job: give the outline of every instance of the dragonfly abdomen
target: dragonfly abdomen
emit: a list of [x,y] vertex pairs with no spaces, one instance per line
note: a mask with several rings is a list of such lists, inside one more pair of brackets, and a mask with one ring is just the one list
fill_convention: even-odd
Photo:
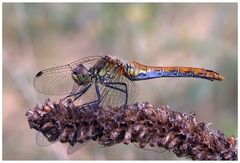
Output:
[[214,80],[219,80],[219,81],[223,80],[223,77],[218,73],[214,71],[205,69],[203,68],[185,67],[161,67],[161,71],[163,71],[163,76],[161,77],[186,77],[201,78],[213,81]]
[[184,77],[201,78],[213,81],[214,80],[219,80],[219,81],[223,80],[223,77],[218,73],[211,70],[203,69],[203,68],[183,67],[158,67],[142,65],[142,64],[135,62],[131,62],[133,63],[129,63],[126,65],[127,69],[127,73],[130,79],[133,80],[143,80],[155,78],[168,77]]

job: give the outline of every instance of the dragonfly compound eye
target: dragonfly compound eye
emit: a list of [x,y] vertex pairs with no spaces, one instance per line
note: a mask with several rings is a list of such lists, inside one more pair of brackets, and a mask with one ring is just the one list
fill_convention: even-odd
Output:
[[76,68],[73,69],[72,73],[72,77],[76,83],[77,82],[79,85],[83,85],[89,83],[89,79],[88,70],[83,64],[79,64]]

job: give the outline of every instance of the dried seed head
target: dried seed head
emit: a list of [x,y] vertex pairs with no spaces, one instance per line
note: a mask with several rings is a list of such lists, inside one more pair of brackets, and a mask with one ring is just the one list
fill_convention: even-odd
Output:
[[226,138],[223,133],[218,130],[212,130],[204,123],[199,123],[197,122],[195,113],[183,113],[171,111],[168,106],[164,106],[156,108],[147,103],[130,105],[126,109],[123,117],[124,106],[119,108],[105,107],[107,108],[97,108],[93,109],[76,106],[70,101],[64,103],[53,103],[48,99],[42,107],[36,106],[35,108],[28,110],[26,114],[30,127],[42,133],[50,142],[59,141],[63,143],[67,143],[73,146],[74,144],[87,142],[90,140],[98,141],[98,143],[105,146],[109,146],[120,143],[129,144],[130,142],[134,143],[138,143],[140,148],[144,148],[148,144],[153,147],[156,146],[162,147],[173,152],[178,156],[184,156],[196,160],[237,160],[237,141],[234,137]]

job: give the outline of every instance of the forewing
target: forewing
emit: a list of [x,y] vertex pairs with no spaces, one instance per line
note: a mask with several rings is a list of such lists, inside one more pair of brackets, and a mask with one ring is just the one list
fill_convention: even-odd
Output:
[[69,94],[72,90],[74,82],[75,83],[71,76],[72,72],[72,71],[77,65],[82,64],[88,68],[88,69],[95,64],[98,59],[101,57],[99,56],[95,56],[97,57],[88,57],[78,60],[67,65],[50,68],[39,72],[35,77],[33,81],[34,87],[37,91],[43,94],[48,95],[60,95]]
[[69,66],[65,65],[66,66],[61,66],[48,69],[41,71],[36,75],[33,81],[34,87],[37,91],[43,94],[48,95],[61,95],[65,94],[70,93],[74,82],[71,76],[71,69]]

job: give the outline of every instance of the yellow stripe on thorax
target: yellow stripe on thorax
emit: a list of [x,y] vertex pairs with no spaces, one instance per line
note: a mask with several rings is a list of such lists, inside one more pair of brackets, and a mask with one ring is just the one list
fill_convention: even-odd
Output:
[[113,64],[107,63],[102,62],[101,64],[107,64],[103,66],[105,67],[101,68],[101,69],[98,74],[100,76],[104,76],[115,66],[111,65]]

